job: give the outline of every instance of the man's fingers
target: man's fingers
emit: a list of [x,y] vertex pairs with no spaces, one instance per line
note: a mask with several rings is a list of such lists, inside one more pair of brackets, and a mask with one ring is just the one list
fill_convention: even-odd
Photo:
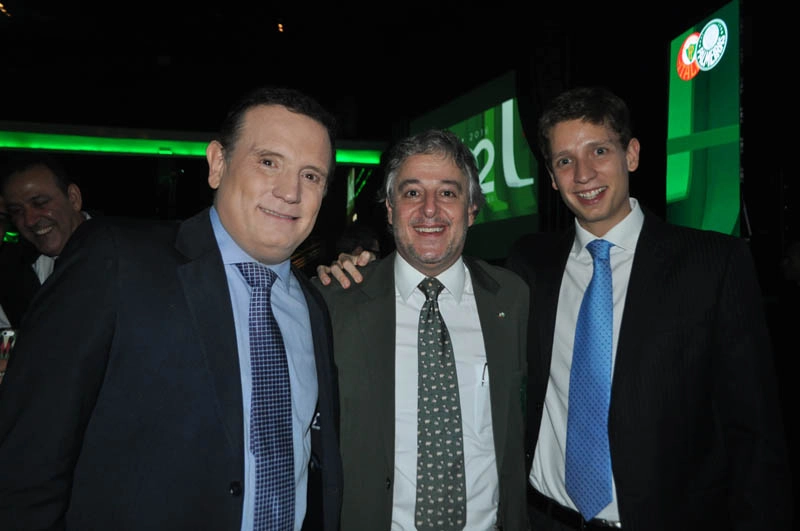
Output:
[[344,262],[344,268],[349,274],[356,283],[359,283],[364,279],[360,272],[357,266],[352,262]]
[[377,259],[377,256],[369,250],[363,250],[357,257],[355,261],[358,266],[364,266],[373,261]]
[[317,276],[322,284],[326,286],[330,284],[331,280],[330,272],[331,272],[330,267],[323,265],[318,265],[316,269]]
[[[340,284],[345,289],[350,287],[350,280],[348,276],[342,269],[340,266],[334,263],[330,269],[332,275]],[[351,263],[349,267],[353,267]]]

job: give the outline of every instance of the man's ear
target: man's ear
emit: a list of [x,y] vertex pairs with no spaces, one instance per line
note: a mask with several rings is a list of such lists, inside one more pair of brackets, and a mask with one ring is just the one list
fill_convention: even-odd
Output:
[[79,187],[73,183],[68,185],[67,192],[67,196],[71,206],[74,211],[79,212],[82,208],[82,195]]
[[223,146],[217,141],[213,140],[208,145],[206,149],[206,156],[209,168],[208,183],[211,188],[216,190],[220,186],[225,167],[225,155]]
[[554,190],[558,191],[559,189],[555,179],[552,171],[548,170],[548,172],[550,176],[551,182],[551,186]]
[[632,138],[630,141],[626,150],[626,156],[627,168],[629,172],[633,172],[638,168],[639,160],[640,147],[640,143],[637,138]]
[[387,212],[387,220],[389,225],[392,225],[392,208],[390,203],[388,199],[385,199],[385,205]]

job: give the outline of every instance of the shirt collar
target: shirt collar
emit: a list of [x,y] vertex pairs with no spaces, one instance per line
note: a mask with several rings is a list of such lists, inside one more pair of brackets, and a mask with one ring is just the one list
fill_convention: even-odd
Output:
[[[408,263],[399,253],[395,253],[394,268],[395,284],[398,291],[403,300],[407,301],[419,284],[426,276]],[[457,302],[461,301],[465,288],[466,275],[463,260],[460,255],[459,258],[447,269],[438,275],[436,277],[452,295]]]
[[[613,244],[612,252],[628,251],[632,253],[635,249],[644,221],[644,214],[638,202],[635,198],[629,198],[631,210],[626,217],[605,234],[601,238]],[[576,218],[574,222],[576,230],[576,236],[573,245],[573,252],[578,253],[585,249],[586,245],[598,237],[589,232],[580,225]]]
[[[215,207],[210,207],[210,215],[212,226],[224,264],[233,264],[241,262],[260,262],[252,257],[237,244],[222,224]],[[290,259],[277,264],[261,264],[268,267],[274,271],[282,282],[288,289],[291,272],[291,264]]]

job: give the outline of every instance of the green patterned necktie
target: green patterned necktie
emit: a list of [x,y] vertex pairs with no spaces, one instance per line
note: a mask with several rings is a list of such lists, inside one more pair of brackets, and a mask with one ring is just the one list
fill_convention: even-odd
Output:
[[415,524],[417,530],[436,531],[461,531],[466,525],[466,490],[464,466],[462,424],[459,392],[454,355],[448,331],[439,311],[437,299],[443,286],[436,278],[426,278],[418,286],[426,295],[426,301],[421,309],[418,333],[418,441],[416,491]]

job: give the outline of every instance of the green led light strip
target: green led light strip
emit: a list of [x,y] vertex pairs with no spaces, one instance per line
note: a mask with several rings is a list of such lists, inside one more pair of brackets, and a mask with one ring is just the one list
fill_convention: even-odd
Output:
[[[94,136],[68,135],[18,131],[0,131],[0,148],[64,151],[129,155],[194,157],[205,157],[207,142],[165,139],[115,138]],[[376,165],[380,164],[381,150],[337,149],[336,162],[340,164],[369,165]]]

